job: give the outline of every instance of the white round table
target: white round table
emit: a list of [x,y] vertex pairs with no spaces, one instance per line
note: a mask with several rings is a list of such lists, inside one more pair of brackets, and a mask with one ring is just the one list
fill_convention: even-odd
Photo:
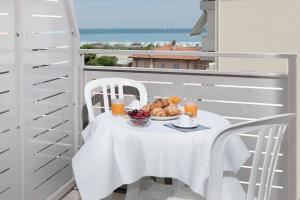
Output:
[[[175,178],[190,186],[191,189],[201,195],[205,194],[205,183],[207,180],[209,172],[210,148],[217,134],[223,129],[230,126],[229,122],[219,115],[204,111],[200,111],[198,115],[200,124],[211,128],[210,129],[186,133],[181,132],[164,126],[167,122],[153,121],[150,126],[143,128],[138,128],[130,126],[122,117],[117,117],[113,116],[109,113],[102,114],[95,118],[83,132],[83,136],[85,143],[73,158],[73,168],[76,181],[83,200],[98,200],[107,196],[117,188],[124,184],[129,184],[134,182],[145,176],[168,177]],[[224,170],[237,172],[250,155],[248,149],[239,137],[234,137],[228,144],[225,151],[224,160]]]

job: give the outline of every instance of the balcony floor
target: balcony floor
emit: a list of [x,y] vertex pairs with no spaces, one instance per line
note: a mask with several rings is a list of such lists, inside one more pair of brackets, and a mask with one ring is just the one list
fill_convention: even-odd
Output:
[[[73,190],[63,198],[60,200],[81,200],[81,198],[79,192],[77,190]],[[113,200],[124,200],[125,198],[125,194],[115,193],[113,195]]]

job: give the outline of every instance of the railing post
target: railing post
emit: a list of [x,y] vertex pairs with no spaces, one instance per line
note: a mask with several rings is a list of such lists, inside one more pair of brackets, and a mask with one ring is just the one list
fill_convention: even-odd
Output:
[[15,20],[15,58],[16,76],[17,82],[16,80],[17,110],[16,118],[18,121],[18,150],[17,148],[18,153],[17,157],[19,166],[17,167],[18,177],[18,186],[17,188],[19,192],[18,197],[20,200],[24,200],[25,198],[25,150],[24,152],[25,146],[24,146],[26,135],[25,137],[24,123],[25,125],[24,104],[25,103],[24,96],[24,82],[25,84],[24,77],[24,9],[23,11],[24,4],[22,0],[15,0],[15,8],[14,12]]
[[79,131],[80,129],[78,136],[77,134],[78,140],[78,145],[79,149],[80,147],[83,143],[83,140],[81,135],[81,131],[83,128],[83,118],[82,114],[84,103],[84,98],[82,94],[83,94],[85,82],[84,75],[85,75],[84,73],[85,59],[84,60],[85,55],[84,53],[80,53],[80,59],[78,68],[79,72],[79,89],[81,92],[81,94],[79,98],[79,103],[78,107],[79,111],[78,116],[79,114]]
[[[297,126],[297,123],[298,119],[297,114],[296,115],[296,120],[293,121],[290,126],[288,130],[288,185],[288,193],[287,191],[288,198],[286,199],[296,200],[297,196],[297,176],[296,176],[299,171],[298,169],[297,171],[297,158],[299,159],[297,156],[297,146],[298,134],[299,130]],[[297,113],[297,55],[290,55],[288,58],[288,112],[290,113]]]
[[74,4],[72,0],[65,0],[64,3],[65,8],[71,33],[71,40],[72,40],[71,44],[72,54],[71,53],[72,59],[71,66],[75,67],[74,68],[74,87],[73,92],[74,90],[73,96],[74,100],[73,104],[74,108],[74,130],[76,134],[74,136],[74,150],[76,153],[79,147],[80,141],[78,137],[78,134],[80,134],[81,127],[80,125],[81,117],[79,113],[80,113],[80,99],[81,94],[79,90],[81,89],[81,82],[80,76],[81,78],[81,71],[79,67],[78,69],[78,65],[82,62],[81,61],[79,57],[80,53],[78,50],[80,47],[80,36],[78,27],[75,16]]

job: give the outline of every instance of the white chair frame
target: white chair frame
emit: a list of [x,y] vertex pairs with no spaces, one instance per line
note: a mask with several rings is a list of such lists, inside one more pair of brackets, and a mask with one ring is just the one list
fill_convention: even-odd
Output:
[[[116,99],[118,96],[118,99],[124,99],[124,96],[123,87],[126,86],[132,87],[137,89],[139,93],[141,106],[142,105],[143,106],[147,104],[147,91],[145,86],[141,83],[137,81],[129,79],[121,78],[104,78],[102,79],[98,79],[91,81],[87,83],[84,90],[84,94],[87,107],[89,116],[89,120],[92,121],[95,117],[95,115],[92,102],[91,94],[93,90],[97,88],[101,88],[103,93],[104,109],[106,113],[110,110],[109,105],[109,100],[108,95],[109,97],[108,89],[110,89],[111,100],[112,99]],[[116,86],[118,89],[118,91],[116,91]]]
[[[98,79],[91,81],[87,83],[84,89],[84,94],[87,107],[89,116],[90,123],[95,117],[95,113],[93,108],[92,95],[92,91],[99,88],[103,95],[104,108],[105,112],[110,112],[109,95],[111,95],[111,99],[124,99],[124,90],[123,90],[125,86],[131,87],[137,89],[139,93],[139,100],[141,105],[143,106],[147,104],[147,91],[145,86],[141,83],[137,81],[129,79],[123,78],[101,78],[103,79]],[[137,200],[140,193],[141,181],[137,181],[136,183],[131,184],[127,186],[126,200]],[[112,200],[112,195],[104,199],[106,200]],[[107,92],[110,88],[110,94]],[[116,92],[116,86],[118,89]]]
[[249,122],[242,123],[235,125],[220,132],[215,140],[211,150],[210,172],[207,197],[207,200],[222,200],[222,190],[224,158],[224,150],[227,143],[231,138],[241,133],[256,131],[259,133],[254,156],[247,194],[247,200],[254,200],[258,178],[260,159],[263,157],[261,152],[262,152],[263,141],[267,139],[266,151],[263,160],[263,164],[261,174],[260,183],[257,200],[269,200],[270,198],[271,188],[280,148],[282,140],[288,126],[289,121],[295,117],[295,114],[282,114],[261,119]]

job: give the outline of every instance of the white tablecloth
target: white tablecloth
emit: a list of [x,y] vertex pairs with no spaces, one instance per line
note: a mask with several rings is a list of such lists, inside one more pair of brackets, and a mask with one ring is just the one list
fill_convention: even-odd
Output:
[[[205,195],[205,182],[208,178],[209,172],[210,149],[213,141],[219,130],[230,126],[229,122],[220,116],[204,111],[199,111],[199,117],[201,124],[212,128],[211,129],[189,133],[183,133],[163,126],[164,122],[152,121],[151,125],[145,128],[134,128],[127,124],[122,117],[117,117],[113,116],[109,113],[101,114],[87,127],[83,133],[85,143],[73,159],[73,168],[76,181],[83,200],[98,200],[107,196],[120,186],[124,184],[130,184],[145,176],[170,177],[175,178],[190,186],[191,189],[201,195]],[[237,172],[242,164],[247,160],[250,154],[245,145],[239,137],[235,137],[228,144],[225,151],[224,168],[225,170]]]

